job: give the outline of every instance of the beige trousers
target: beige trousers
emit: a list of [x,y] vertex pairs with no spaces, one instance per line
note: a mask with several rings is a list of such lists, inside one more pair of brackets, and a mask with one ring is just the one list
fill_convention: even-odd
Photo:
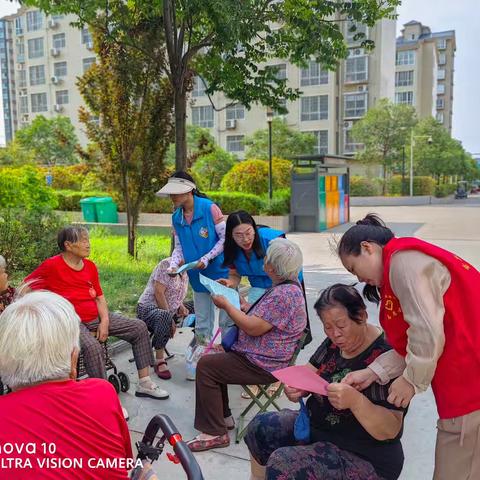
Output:
[[441,420],[437,420],[437,436],[435,458],[435,463],[434,480],[475,480],[480,479],[480,409],[464,416],[451,419]]

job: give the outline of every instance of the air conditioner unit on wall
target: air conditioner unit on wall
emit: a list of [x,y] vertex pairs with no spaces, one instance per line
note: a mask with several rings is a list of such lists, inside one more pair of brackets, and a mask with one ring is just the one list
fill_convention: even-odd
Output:
[[48,23],[48,27],[52,29],[56,28],[58,26],[58,22],[52,18],[53,19],[49,19]]
[[50,49],[51,56],[55,57],[59,55],[60,53],[60,51],[56,48],[51,48],[51,51]]
[[53,110],[56,112],[60,112],[63,111],[63,106],[59,104],[54,104],[53,106]]
[[344,128],[346,130],[350,130],[353,126],[353,121],[344,121],[343,129]]
[[226,120],[226,129],[235,129],[236,127],[236,119],[230,119]]
[[51,83],[53,84],[57,84],[61,82],[61,78],[60,78],[56,76],[52,76],[51,79]]
[[93,50],[93,41],[87,41],[85,44],[86,48],[89,50]]
[[361,85],[359,86],[358,87],[358,92],[367,92],[368,90],[368,89],[367,85]]

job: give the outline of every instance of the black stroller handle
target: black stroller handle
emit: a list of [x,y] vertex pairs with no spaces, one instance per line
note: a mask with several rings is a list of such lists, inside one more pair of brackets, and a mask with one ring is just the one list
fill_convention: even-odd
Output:
[[[145,431],[143,439],[141,443],[147,448],[152,446],[159,429],[162,430],[166,440],[169,442],[187,475],[188,480],[204,480],[200,467],[192,453],[180,434],[172,421],[167,415],[159,414],[151,419]],[[140,450],[138,456],[142,460],[148,458],[145,453]]]

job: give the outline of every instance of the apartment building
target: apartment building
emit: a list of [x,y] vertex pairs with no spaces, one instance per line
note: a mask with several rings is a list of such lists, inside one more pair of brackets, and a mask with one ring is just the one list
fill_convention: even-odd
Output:
[[396,43],[395,102],[414,105],[420,118],[434,116],[451,134],[452,126],[454,74],[454,63],[456,46],[455,31],[449,31],[432,33],[430,28],[417,21],[411,21],[405,25]]
[[[364,26],[360,26],[369,38],[375,41],[376,47],[372,52],[366,52],[354,38],[354,34],[348,32],[351,22],[342,22],[349,49],[349,57],[341,62],[337,71],[327,71],[312,59],[306,68],[301,68],[280,59],[269,64],[276,67],[278,78],[286,78],[291,88],[299,88],[302,92],[301,96],[295,101],[285,103],[288,113],[282,116],[292,129],[314,133],[316,140],[316,154],[353,154],[359,147],[352,138],[351,132],[354,122],[363,117],[368,109],[375,105],[380,98],[394,99],[395,49],[395,21],[386,19],[379,22],[371,30]],[[208,128],[219,144],[228,151],[243,159],[245,153],[244,138],[257,130],[267,128],[266,107],[254,104],[249,111],[240,103],[219,111],[215,111],[205,93],[205,86],[198,76],[195,80],[191,104],[188,110],[188,121],[193,124]],[[212,98],[213,103],[218,109],[231,103],[222,93],[215,93]]]
[[78,120],[78,108],[84,103],[76,85],[77,78],[83,74],[95,61],[92,38],[87,28],[81,30],[71,26],[71,22],[75,21],[75,17],[70,15],[61,15],[47,16],[37,9],[21,7],[17,13],[3,18],[0,25],[0,61],[2,72],[2,89],[6,139],[10,140],[16,130],[28,124],[39,114],[49,118],[56,115],[65,115],[71,119],[81,143],[86,144],[87,140],[82,126]]

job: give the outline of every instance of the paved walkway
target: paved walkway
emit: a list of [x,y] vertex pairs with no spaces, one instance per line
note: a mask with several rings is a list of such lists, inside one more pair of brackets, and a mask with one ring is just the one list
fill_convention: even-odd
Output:
[[[352,222],[360,219],[369,211],[373,210],[383,218],[392,222],[390,226],[399,236],[414,235],[452,250],[480,268],[480,197],[450,205],[399,207],[352,208]],[[170,399],[163,401],[144,399],[140,400],[133,396],[134,387],[127,394],[121,394],[121,401],[131,414],[129,424],[133,440],[139,439],[151,417],[159,412],[168,414],[176,424],[184,438],[188,439],[197,434],[193,428],[194,396],[194,383],[185,380],[184,351],[191,337],[190,331],[182,331],[169,345],[170,350],[176,354],[169,364],[174,378],[161,384],[171,393]],[[355,279],[344,270],[333,252],[335,241],[345,229],[344,225],[328,233],[310,234],[289,234],[289,238],[295,241],[301,246],[305,259],[305,275],[314,341],[300,354],[299,363],[306,362],[311,354],[324,338],[320,323],[311,308],[320,289],[334,282],[351,282]],[[414,398],[406,420],[403,442],[406,458],[401,480],[429,480],[432,476],[436,413],[431,391]],[[224,449],[196,454],[206,480],[213,479],[245,480],[249,478],[248,451],[243,443],[236,445],[232,438],[232,445]],[[179,479],[186,478],[180,466],[170,463],[163,454],[161,459],[153,465],[160,479]],[[239,387],[230,387],[231,404],[234,415],[238,415],[246,400],[241,399]],[[119,367],[135,379],[134,366],[128,362],[131,352],[124,352],[115,359]],[[369,305],[370,320],[376,324],[378,316],[376,306]],[[283,397],[281,401],[284,406],[295,407]]]

